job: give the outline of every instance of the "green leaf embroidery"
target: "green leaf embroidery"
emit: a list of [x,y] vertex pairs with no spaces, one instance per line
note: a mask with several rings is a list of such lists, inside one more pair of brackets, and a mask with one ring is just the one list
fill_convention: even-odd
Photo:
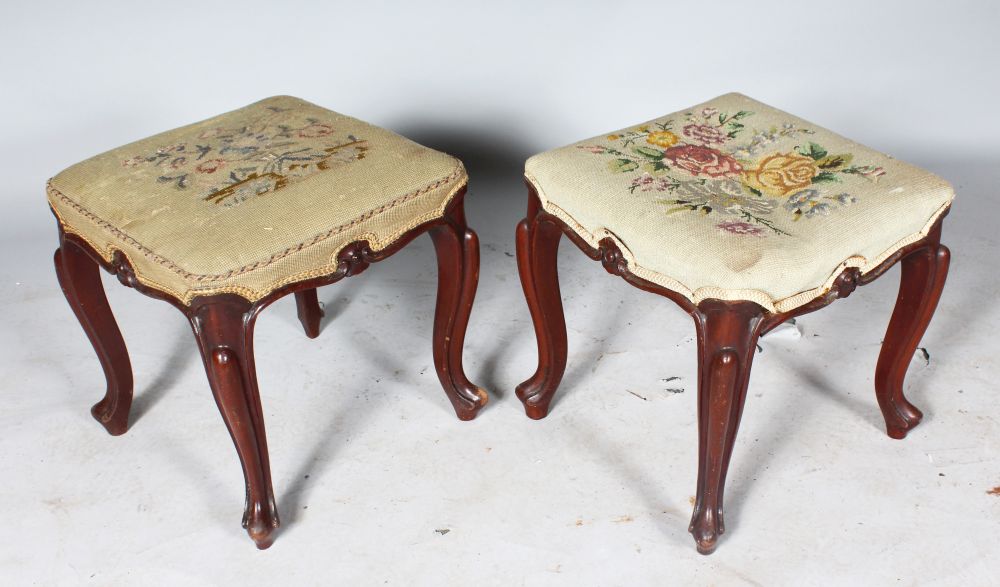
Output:
[[677,206],[679,207],[675,207],[668,209],[665,213],[665,215],[669,215],[678,213],[679,212],[689,211],[689,208],[685,206]]
[[812,178],[812,183],[831,182],[839,182],[839,180],[834,173],[828,171],[824,171]]
[[639,167],[639,163],[630,159],[618,158],[609,162],[609,167],[611,171],[623,173],[633,171]]
[[654,161],[652,161],[642,164],[642,169],[652,175],[659,176],[663,175],[667,170],[668,172],[670,168],[661,161],[663,160]]
[[829,155],[817,160],[817,167],[826,170],[837,170],[847,165],[852,161],[853,155],[851,154],[840,154],[836,155]]
[[[683,185],[689,185],[699,193],[709,188],[709,180],[697,177],[680,181],[673,177],[670,162],[664,158],[664,149],[642,143],[655,130],[665,131],[676,125],[675,119],[638,126],[638,130],[620,131],[618,149],[613,146],[604,147],[603,154],[612,160],[605,159],[610,170],[617,173],[643,172],[649,174],[635,180],[627,188],[629,193],[638,194],[638,190],[666,192],[675,197],[653,199],[664,207],[665,215],[696,212],[700,215],[716,216],[723,212],[736,215],[745,221],[761,226],[778,235],[790,235],[765,216],[778,208],[772,206],[763,208],[762,216],[740,207],[721,209],[701,197],[689,198],[677,198]],[[853,153],[831,153],[817,142],[805,141],[803,136],[802,143],[793,149],[793,154],[812,160],[816,174],[811,180],[812,184],[839,183],[844,181],[839,174],[855,174],[876,177],[886,174],[884,170],[873,165],[860,165],[853,163]],[[752,116],[753,112],[742,110],[735,112],[708,112],[714,108],[700,111],[696,120],[693,112],[686,112],[687,122],[710,125],[731,139],[735,139],[746,130],[746,125],[740,121]],[[812,130],[799,128],[789,123],[781,127],[771,124],[769,132],[754,128],[753,144],[737,149],[732,156],[746,169],[753,169],[758,165],[757,154],[751,155],[759,136],[766,138],[768,134],[789,137],[816,134]],[[746,177],[737,179],[743,196],[780,205],[760,189],[750,185]],[[857,199],[848,194],[835,192],[836,195],[819,196],[823,199],[821,212],[837,207],[848,205]],[[811,216],[803,209],[790,209],[782,217],[794,222]],[[650,174],[658,179],[652,188]]]
[[776,234],[789,236],[791,234],[776,227],[772,222],[761,217],[753,214],[745,210],[741,209],[737,212],[744,220],[757,223],[770,229],[776,233]]
[[827,156],[828,152],[816,143],[810,142],[807,149],[798,146],[796,149],[801,155],[807,156],[815,160],[819,160]]
[[873,165],[868,165],[858,166],[857,165],[844,169],[840,169],[839,172],[847,174],[858,174],[862,175],[874,172],[878,168]]
[[642,146],[632,148],[634,152],[647,158],[654,160],[662,160],[664,155],[663,151],[649,147]]

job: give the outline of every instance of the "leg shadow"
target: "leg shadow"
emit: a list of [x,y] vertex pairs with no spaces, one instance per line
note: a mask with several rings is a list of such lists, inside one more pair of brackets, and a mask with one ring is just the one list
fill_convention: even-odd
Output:
[[165,397],[166,393],[176,382],[179,374],[196,355],[196,346],[189,329],[185,329],[175,337],[173,345],[169,351],[164,357],[163,365],[148,386],[133,401],[130,417],[130,428],[148,413],[151,409]]

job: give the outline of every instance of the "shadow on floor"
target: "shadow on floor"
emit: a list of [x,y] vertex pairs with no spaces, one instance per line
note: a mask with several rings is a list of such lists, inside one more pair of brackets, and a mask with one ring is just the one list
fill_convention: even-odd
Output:
[[[277,499],[282,522],[282,532],[294,527],[308,503],[310,494],[315,485],[334,461],[342,442],[356,434],[371,418],[373,413],[384,406],[386,398],[385,393],[369,393],[367,397],[376,401],[349,401],[346,405],[332,406],[332,413],[322,430],[311,430],[317,440],[312,449],[301,459],[292,476],[292,481]],[[351,337],[351,345],[359,350],[358,355],[367,358],[366,364],[359,365],[358,369],[383,374],[381,385],[399,381],[397,377],[405,372],[403,364],[395,360],[390,353],[386,353],[383,343],[369,336],[357,335]],[[450,406],[442,390],[441,405],[453,416]],[[329,377],[335,379],[335,373]]]
[[[185,369],[190,361],[197,357],[197,345],[193,335],[188,329],[181,329],[174,337],[174,341],[169,351],[162,357],[163,361],[158,371],[147,386],[141,387],[142,392],[135,396],[130,412],[129,427],[133,426],[164,398],[167,392],[175,385],[179,378],[178,374]],[[141,376],[136,378],[134,373],[134,379],[141,381]],[[203,383],[208,387],[208,382],[206,378]]]

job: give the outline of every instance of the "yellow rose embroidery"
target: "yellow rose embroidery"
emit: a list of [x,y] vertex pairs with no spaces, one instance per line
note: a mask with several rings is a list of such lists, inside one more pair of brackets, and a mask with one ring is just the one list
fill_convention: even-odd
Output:
[[775,195],[784,196],[810,185],[813,178],[820,172],[813,158],[794,154],[783,154],[779,153],[764,158],[755,169],[748,170],[744,173],[744,177],[748,184],[764,193]]
[[[886,174],[885,169],[870,162],[855,162],[856,155],[850,152],[831,152],[821,144],[805,140],[802,135],[817,135],[816,131],[799,126],[797,122],[751,125],[742,121],[755,115],[749,111],[724,112],[714,107],[706,107],[697,112],[687,112],[649,124],[643,124],[605,136],[611,141],[620,141],[621,147],[615,148],[606,143],[576,145],[579,149],[603,157],[610,171],[625,176],[629,193],[637,196],[647,194],[666,207],[665,214],[698,214],[712,217],[716,229],[729,234],[747,237],[763,237],[767,234],[790,236],[780,225],[782,219],[793,221],[826,216],[860,199],[849,191],[862,177],[873,181]],[[719,222],[716,217],[731,216]]]
[[674,133],[667,131],[657,131],[659,132],[650,133],[647,138],[647,143],[662,147],[670,147],[678,143],[679,139]]

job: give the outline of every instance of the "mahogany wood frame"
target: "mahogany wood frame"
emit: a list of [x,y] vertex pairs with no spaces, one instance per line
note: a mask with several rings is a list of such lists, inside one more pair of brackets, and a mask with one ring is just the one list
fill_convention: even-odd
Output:
[[133,391],[132,369],[125,344],[109,305],[99,276],[99,266],[116,275],[121,283],[149,296],[169,302],[183,312],[192,326],[216,402],[233,440],[242,465],[246,486],[246,504],[242,524],[259,549],[270,547],[279,520],[272,487],[263,418],[254,364],[253,329],[259,312],[281,297],[294,293],[300,320],[308,337],[317,337],[322,315],[315,288],[361,273],[371,264],[388,257],[425,232],[429,232],[436,250],[439,280],[432,343],[434,362],[438,377],[460,420],[472,420],[489,399],[485,391],[467,380],[462,363],[464,338],[478,282],[479,260],[478,236],[465,223],[463,187],[453,198],[442,217],[416,227],[381,251],[372,251],[366,241],[351,242],[339,253],[337,269],[328,275],[284,286],[253,303],[233,293],[196,297],[189,306],[169,294],[140,283],[125,256],[117,250],[108,263],[86,241],[59,228],[60,244],[54,255],[56,274],[66,297],[100,359],[107,381],[106,394],[90,411],[112,436],[126,432]]
[[938,303],[947,274],[950,257],[949,249],[940,242],[943,214],[926,237],[899,250],[867,274],[861,274],[857,268],[847,268],[837,277],[831,290],[799,308],[783,313],[771,313],[752,301],[726,301],[709,298],[696,305],[682,295],[632,274],[619,248],[610,237],[600,240],[598,249],[593,248],[559,218],[544,211],[532,183],[526,182],[529,190],[528,215],[517,227],[516,238],[519,273],[538,341],[538,370],[516,388],[516,393],[530,419],[544,419],[565,369],[567,356],[566,327],[558,281],[557,256],[560,237],[564,234],[594,261],[599,259],[610,274],[620,276],[632,285],[674,301],[694,318],[698,343],[698,387],[699,465],[696,499],[689,529],[700,553],[711,554],[724,531],[723,496],[726,476],[744,404],[751,366],[758,338],[787,320],[823,308],[839,298],[850,296],[856,287],[873,281],[899,261],[902,266],[901,286],[880,354],[875,375],[875,392],[890,437],[900,439],[922,419],[922,413],[903,396],[903,380],[910,361]]

